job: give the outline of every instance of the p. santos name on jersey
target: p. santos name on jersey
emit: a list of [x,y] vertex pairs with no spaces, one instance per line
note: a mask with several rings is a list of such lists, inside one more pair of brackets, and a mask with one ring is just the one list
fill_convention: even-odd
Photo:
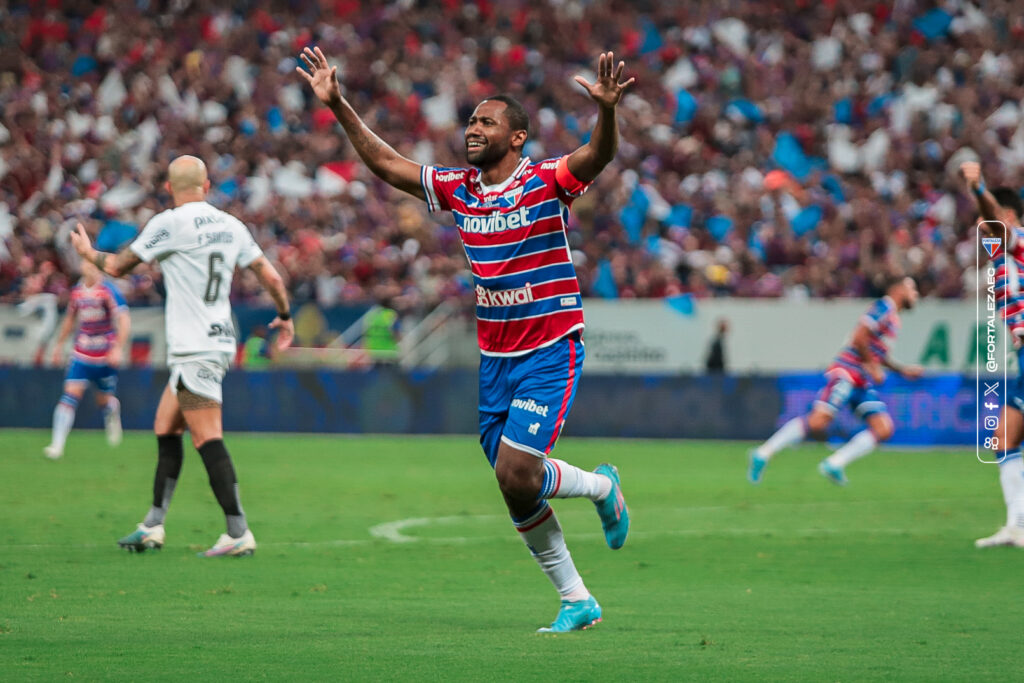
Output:
[[527,207],[522,207],[515,211],[507,213],[495,213],[485,216],[471,216],[461,215],[457,216],[457,221],[463,231],[471,233],[492,233],[515,229],[527,225]]
[[216,244],[229,244],[233,242],[234,234],[227,231],[221,231],[219,232],[213,232],[201,233],[198,237],[200,247],[201,246]]

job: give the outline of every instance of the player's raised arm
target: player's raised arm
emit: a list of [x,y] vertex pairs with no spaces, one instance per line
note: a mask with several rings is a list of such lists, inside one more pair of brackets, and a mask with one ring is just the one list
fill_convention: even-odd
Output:
[[982,218],[986,220],[999,220],[998,210],[999,206],[994,196],[987,188],[982,177],[981,168],[979,162],[966,162],[961,165],[959,170],[976,202]]
[[129,272],[142,262],[142,259],[127,247],[116,254],[98,251],[92,246],[91,241],[82,224],[78,223],[75,231],[70,234],[71,241],[77,253],[84,259],[92,263],[103,272],[114,277],[121,277]]
[[336,75],[337,67],[330,67],[326,58],[318,46],[312,49],[306,47],[300,57],[307,69],[296,67],[296,71],[307,81],[320,101],[331,110],[345,131],[348,138],[363,161],[373,173],[389,184],[422,200],[426,198],[421,182],[421,165],[401,155],[372,131],[361,119],[343,96]]
[[294,337],[294,325],[290,315],[290,307],[287,292],[283,280],[278,272],[265,256],[260,256],[248,266],[255,274],[263,287],[268,291],[275,303],[278,313],[277,317],[269,324],[270,328],[279,330],[276,347],[279,351],[289,347]]
[[618,143],[618,128],[616,118],[616,107],[626,89],[636,81],[632,77],[624,82],[620,82],[625,66],[622,60],[615,66],[613,52],[601,53],[598,60],[597,79],[593,85],[580,75],[574,78],[598,105],[598,119],[589,141],[571,154],[567,160],[568,168],[575,178],[584,184],[592,182],[616,154]]

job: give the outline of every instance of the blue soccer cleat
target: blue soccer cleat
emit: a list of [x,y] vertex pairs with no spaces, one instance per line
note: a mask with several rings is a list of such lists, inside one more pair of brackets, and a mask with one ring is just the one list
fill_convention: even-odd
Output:
[[596,623],[601,621],[602,610],[595,597],[591,596],[583,601],[572,602],[563,600],[557,616],[553,623],[548,627],[539,628],[537,633],[565,633],[577,630],[583,630]]
[[594,472],[608,477],[612,482],[610,494],[603,500],[594,502],[602,524],[607,544],[612,549],[617,549],[623,546],[627,537],[630,523],[628,510],[621,489],[620,480],[617,468],[612,465],[606,463],[598,466]]
[[764,470],[769,460],[761,456],[757,450],[750,452],[748,471],[747,475],[748,481],[752,484],[759,484],[762,478]]
[[843,468],[835,466],[829,463],[826,459],[819,464],[818,469],[819,473],[837,485],[844,486],[848,485],[848,480],[845,475]]

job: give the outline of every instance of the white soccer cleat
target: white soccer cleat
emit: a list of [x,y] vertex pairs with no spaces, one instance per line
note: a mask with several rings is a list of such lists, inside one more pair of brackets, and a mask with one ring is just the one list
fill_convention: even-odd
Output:
[[257,546],[251,530],[247,529],[241,538],[234,538],[226,533],[221,535],[213,547],[206,551],[197,554],[200,557],[212,557],[233,556],[238,557],[252,555]]
[[44,447],[43,452],[48,459],[55,460],[62,458],[63,454],[63,449],[60,449],[55,446],[51,444]]
[[119,546],[133,552],[143,552],[148,549],[161,549],[165,541],[165,531],[162,524],[147,528],[144,524],[140,523],[132,533],[122,538],[118,542]]
[[112,411],[105,416],[105,429],[107,442],[111,446],[118,446],[122,441],[123,434],[119,409]]
[[990,536],[975,540],[975,548],[984,548],[1008,546],[1024,548],[1024,530],[1015,529],[1004,526],[994,534]]

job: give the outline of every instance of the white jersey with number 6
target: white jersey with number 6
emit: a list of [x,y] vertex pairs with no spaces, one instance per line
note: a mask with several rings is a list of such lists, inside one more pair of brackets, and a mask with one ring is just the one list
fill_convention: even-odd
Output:
[[131,250],[145,262],[159,261],[166,288],[165,324],[169,357],[208,352],[234,352],[236,347],[229,298],[234,266],[247,267],[263,254],[244,223],[204,201],[196,201],[162,212],[151,219],[130,246]]

